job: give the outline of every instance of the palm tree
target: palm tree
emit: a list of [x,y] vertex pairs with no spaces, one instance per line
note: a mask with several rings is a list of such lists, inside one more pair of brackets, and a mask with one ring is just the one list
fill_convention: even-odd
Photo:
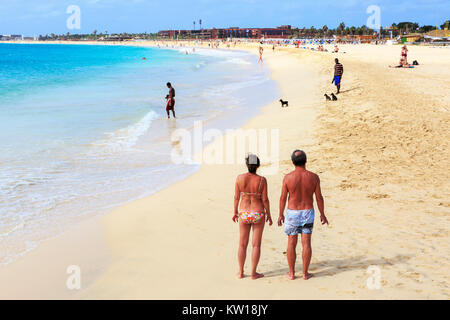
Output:
[[322,28],[324,37],[326,37],[326,32],[327,34],[328,29],[327,25],[324,25]]
[[364,25],[361,27],[362,31],[362,35],[366,35],[368,32],[368,28]]
[[304,26],[301,31],[301,36],[304,37],[305,37],[306,32],[306,28]]

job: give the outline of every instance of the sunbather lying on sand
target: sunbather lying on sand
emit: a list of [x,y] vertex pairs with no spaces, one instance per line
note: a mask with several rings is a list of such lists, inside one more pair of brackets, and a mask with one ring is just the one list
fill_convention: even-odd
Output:
[[393,66],[390,65],[389,67],[392,68],[414,68],[414,66],[408,63],[407,62],[405,58],[403,56],[400,60],[399,65]]

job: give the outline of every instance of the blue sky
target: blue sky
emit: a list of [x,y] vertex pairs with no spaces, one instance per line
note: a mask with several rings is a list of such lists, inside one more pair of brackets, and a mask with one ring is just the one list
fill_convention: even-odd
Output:
[[[0,34],[16,34],[35,35],[51,33],[89,33],[95,30],[112,32],[155,32],[162,29],[189,29],[193,27],[193,21],[203,19],[203,28],[216,27],[271,27],[287,24],[300,27],[321,27],[325,25],[333,29],[342,21],[347,25],[361,26],[367,22],[366,8],[370,5],[378,5],[381,9],[381,24],[386,27],[394,22],[411,21],[421,24],[440,25],[450,17],[450,0],[397,0],[393,1],[381,0],[193,0],[174,0],[170,1],[154,0],[0,0]],[[81,30],[69,30],[66,25],[66,21],[70,15],[65,12],[69,5],[78,5],[81,10]]]

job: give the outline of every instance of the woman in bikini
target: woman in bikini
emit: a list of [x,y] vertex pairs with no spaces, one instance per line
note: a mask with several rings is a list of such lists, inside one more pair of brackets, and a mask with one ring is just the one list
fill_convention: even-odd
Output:
[[234,208],[234,214],[232,220],[239,223],[240,237],[238,255],[239,270],[238,274],[238,278],[244,278],[244,266],[246,258],[246,253],[251,229],[253,229],[252,244],[252,266],[251,279],[257,279],[263,277],[264,275],[256,272],[257,267],[260,257],[261,241],[266,220],[272,226],[272,219],[270,213],[270,209],[269,200],[267,194],[267,182],[265,178],[256,174],[256,172],[260,165],[260,160],[256,155],[250,154],[246,159],[246,164],[248,169],[248,173],[237,176],[235,187]]
[[401,60],[405,61],[404,62],[404,64],[407,64],[407,56],[408,50],[406,45],[405,44],[402,48],[401,53]]

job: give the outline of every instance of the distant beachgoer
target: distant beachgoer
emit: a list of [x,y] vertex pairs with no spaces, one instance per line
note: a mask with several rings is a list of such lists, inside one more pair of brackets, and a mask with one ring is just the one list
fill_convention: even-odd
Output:
[[261,45],[259,48],[259,59],[258,63],[263,63],[263,55],[264,49]]
[[170,118],[170,111],[172,111],[174,119],[175,118],[176,118],[174,109],[175,103],[175,90],[172,86],[170,82],[168,82],[167,85],[168,89],[169,87],[169,92],[168,96],[166,96],[167,101],[166,110],[169,120]]
[[238,278],[244,278],[244,268],[248,243],[251,229],[253,229],[252,244],[252,256],[251,279],[258,279],[265,275],[256,272],[257,266],[260,258],[261,244],[263,232],[266,221],[272,226],[272,221],[268,196],[268,191],[267,182],[265,178],[256,174],[257,170],[260,165],[260,159],[255,155],[251,154],[246,157],[246,164],[248,169],[248,173],[237,176],[235,185],[234,208],[234,214],[232,220],[239,223],[240,236],[238,254],[238,259],[239,267]]
[[[296,247],[298,242],[298,234],[301,234],[303,269],[303,279],[306,280],[313,276],[308,270],[312,255],[311,240],[315,215],[313,201],[314,194],[320,213],[321,224],[329,224],[324,212],[324,201],[321,192],[319,176],[305,169],[307,158],[305,152],[297,149],[292,155],[292,161],[295,166],[295,170],[285,176],[282,187],[278,225],[281,226],[285,222],[284,232],[288,236],[287,257],[289,268],[288,278],[294,281],[295,277]],[[285,218],[284,211],[288,197],[289,195],[288,207]]]
[[334,48],[334,53],[338,53],[339,52],[339,48],[336,44]]
[[400,60],[399,64],[394,66],[389,65],[390,68],[414,68],[414,66],[409,64],[403,56]]
[[335,84],[337,88],[337,93],[335,94],[339,94],[340,92],[341,82],[344,71],[343,65],[340,63],[339,62],[339,61],[336,57],[335,61],[334,76],[332,82],[333,83]]
[[404,61],[404,64],[408,64],[407,60],[407,56],[408,50],[406,45],[405,44],[402,48],[401,53],[401,57]]

